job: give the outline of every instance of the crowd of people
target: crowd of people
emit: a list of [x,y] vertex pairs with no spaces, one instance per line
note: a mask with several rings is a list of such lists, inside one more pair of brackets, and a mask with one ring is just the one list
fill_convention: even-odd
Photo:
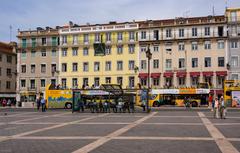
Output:
[[84,102],[81,100],[78,101],[79,107],[81,112],[83,112],[86,110],[84,109],[89,109],[91,113],[108,113],[112,112],[117,113],[124,113],[126,112],[131,113],[135,113],[134,102],[130,101],[130,102],[117,101],[112,101],[106,100],[97,102],[97,100],[95,99],[93,99],[88,102]]
[[46,112],[46,99],[45,99],[41,96],[36,99],[37,107],[38,112],[39,111],[41,107],[42,112]]
[[2,98],[4,99],[0,99],[0,106],[4,107],[9,106],[15,106],[16,105],[16,101],[17,100],[13,99],[8,98],[10,99]]
[[221,119],[226,119],[226,111],[227,113],[226,105],[224,101],[224,99],[222,95],[220,99],[219,100],[216,96],[215,100],[212,101],[212,111],[214,112],[213,115],[214,118],[219,118],[219,115]]

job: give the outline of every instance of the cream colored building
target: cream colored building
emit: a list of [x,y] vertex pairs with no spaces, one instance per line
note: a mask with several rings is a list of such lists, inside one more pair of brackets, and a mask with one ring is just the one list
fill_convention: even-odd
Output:
[[[140,47],[139,54],[139,78],[142,85],[147,85],[147,61],[145,52],[150,44],[152,54],[152,58],[150,64],[150,73],[151,78],[150,85],[154,88],[162,88],[187,87],[196,86],[198,82],[209,82],[213,89],[222,89],[223,82],[226,78],[227,74],[226,61],[226,53],[227,49],[226,45],[227,37],[227,28],[225,16],[206,16],[208,17],[185,18],[180,18],[165,20],[157,20],[142,22],[139,26],[139,43]],[[215,92],[221,93],[223,90],[217,91]]]
[[17,89],[18,97],[18,101],[27,102],[34,102],[38,95],[45,92],[45,88],[48,84],[52,83],[57,84],[58,74],[58,61],[59,57],[58,52],[58,44],[59,42],[58,29],[53,29],[49,27],[43,28],[38,27],[36,30],[24,31],[18,31],[19,48],[18,55],[18,84]]

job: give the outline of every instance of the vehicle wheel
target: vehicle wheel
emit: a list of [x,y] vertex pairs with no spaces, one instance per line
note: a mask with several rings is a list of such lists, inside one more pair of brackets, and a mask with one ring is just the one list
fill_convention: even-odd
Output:
[[195,101],[194,101],[190,104],[192,104],[192,107],[198,107],[198,103]]
[[154,101],[152,107],[159,107],[158,102],[156,101]]
[[65,108],[70,109],[72,108],[72,104],[70,103],[66,103],[65,106]]

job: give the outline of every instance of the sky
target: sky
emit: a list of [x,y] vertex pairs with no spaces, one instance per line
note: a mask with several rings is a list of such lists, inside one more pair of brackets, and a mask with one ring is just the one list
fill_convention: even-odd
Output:
[[107,23],[111,21],[123,22],[136,20],[137,21],[172,18],[179,17],[207,16],[213,14],[213,7],[214,9],[215,15],[223,15],[227,4],[228,7],[240,7],[240,0],[1,0],[0,11],[0,41],[6,42],[13,41],[17,41],[16,37],[18,29],[23,30],[33,30],[39,27],[45,27],[49,26],[52,27],[65,25],[70,21],[77,24],[84,24],[88,23],[95,24]]

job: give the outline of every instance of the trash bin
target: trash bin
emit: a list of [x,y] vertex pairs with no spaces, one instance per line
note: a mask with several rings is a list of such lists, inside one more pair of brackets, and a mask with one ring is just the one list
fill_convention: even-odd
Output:
[[18,102],[18,107],[22,107],[22,102]]

